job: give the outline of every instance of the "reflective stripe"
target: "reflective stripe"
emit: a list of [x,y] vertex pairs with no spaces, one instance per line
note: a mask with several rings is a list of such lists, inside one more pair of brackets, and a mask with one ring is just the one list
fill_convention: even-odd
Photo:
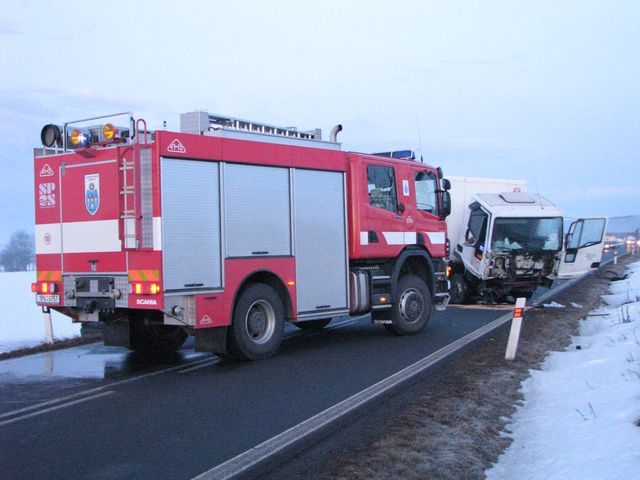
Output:
[[431,244],[445,244],[446,240],[446,237],[444,232],[426,232],[427,235]]
[[[417,243],[417,232],[382,232],[386,242],[389,245],[413,245]],[[431,244],[434,245],[440,245],[445,244],[446,237],[444,232],[424,232],[428,237]],[[361,245],[366,245],[368,242],[363,244],[363,235],[368,232],[361,232]]]
[[63,222],[61,231],[59,223],[45,224],[36,225],[35,232],[36,254],[83,253],[118,252],[122,251],[122,243],[119,237],[119,227],[117,218],[110,220],[103,220],[80,222]]
[[385,240],[388,245],[413,245],[417,243],[417,236],[416,232],[383,232]]
[[368,237],[368,231],[361,231],[360,234],[360,245],[368,245],[369,242]]
[[128,281],[151,281],[156,282],[160,280],[159,270],[129,270],[128,275]]
[[404,232],[383,232],[383,235],[387,244],[390,245],[405,245],[405,237]]
[[37,281],[59,281],[62,279],[62,275],[61,271],[38,271],[37,274]]

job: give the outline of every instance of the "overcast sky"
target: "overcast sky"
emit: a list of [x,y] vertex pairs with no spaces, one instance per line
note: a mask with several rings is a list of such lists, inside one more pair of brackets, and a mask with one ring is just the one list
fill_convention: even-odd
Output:
[[321,127],[326,135],[336,123],[343,123],[343,149],[370,152],[394,148],[421,148],[426,162],[440,166],[450,175],[527,179],[530,191],[538,192],[561,207],[567,216],[640,214],[640,1],[487,1],[483,2],[276,1],[55,2],[1,0],[0,5],[0,184],[0,244],[17,228],[33,228],[32,148],[38,145],[41,125],[131,109],[156,129],[166,120],[169,129],[179,129],[179,113],[196,109],[307,129]]

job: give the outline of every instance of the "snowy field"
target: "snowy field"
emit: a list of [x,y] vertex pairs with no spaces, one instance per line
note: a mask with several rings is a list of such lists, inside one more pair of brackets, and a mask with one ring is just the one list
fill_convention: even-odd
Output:
[[[45,333],[42,313],[40,307],[35,306],[35,295],[31,291],[31,283],[35,281],[35,272],[0,272],[0,353],[6,352],[25,347],[38,345],[45,342]],[[79,336],[80,332],[80,324],[72,324],[71,319],[56,312],[52,312],[54,339],[59,340]]]
[[488,480],[517,479],[521,480],[576,479],[587,480],[614,479],[627,480],[640,478],[640,262],[629,266],[631,273],[629,279],[611,283],[610,294],[603,297],[607,305],[593,312],[581,322],[579,334],[565,352],[555,352],[549,355],[540,370],[532,370],[530,378],[523,382],[524,403],[518,410],[508,427],[512,433],[513,443],[500,457],[496,465],[486,472]]

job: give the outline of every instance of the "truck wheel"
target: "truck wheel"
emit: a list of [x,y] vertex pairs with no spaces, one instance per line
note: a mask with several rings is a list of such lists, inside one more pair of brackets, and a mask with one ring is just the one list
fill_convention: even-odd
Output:
[[432,304],[431,294],[426,284],[421,278],[414,275],[406,274],[401,277],[398,283],[398,301],[392,306],[392,324],[386,326],[388,330],[397,335],[406,335],[418,333],[425,328],[431,316]]
[[255,283],[247,288],[240,296],[235,306],[232,324],[229,330],[229,350],[233,357],[244,360],[253,360],[266,358],[276,352],[282,340],[284,329],[284,310],[281,299],[272,287],[263,283]]
[[172,352],[177,351],[184,343],[189,336],[181,327],[168,325],[157,324],[145,325],[143,318],[135,318],[130,320],[130,349],[149,354],[154,354]]
[[307,331],[317,331],[322,329],[330,323],[332,319],[330,317],[326,319],[322,319],[305,321],[296,322],[292,323],[298,328]]
[[468,284],[464,277],[462,273],[456,273],[451,277],[450,282],[450,304],[464,304],[468,302],[469,290]]

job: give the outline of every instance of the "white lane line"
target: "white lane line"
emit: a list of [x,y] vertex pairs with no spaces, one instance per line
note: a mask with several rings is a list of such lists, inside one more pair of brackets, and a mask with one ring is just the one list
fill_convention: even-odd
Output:
[[[22,413],[31,411],[69,400],[98,392],[121,385],[137,381],[165,373],[178,370],[178,373],[185,373],[199,368],[203,368],[219,362],[219,358],[213,359],[206,355],[205,357],[186,364],[179,365],[118,381],[72,394],[56,398],[0,414],[0,419],[11,417]],[[353,322],[361,317],[356,317],[347,319],[329,326],[326,328],[337,328]]]
[[16,417],[0,422],[0,427],[24,420],[47,413],[74,405],[106,396],[115,393],[112,391],[107,391],[101,393],[58,405],[27,414]]
[[461,305],[455,304],[457,305],[448,305],[448,309],[450,308],[456,310],[477,310],[481,311],[486,310],[493,311],[498,310],[512,310],[515,306],[512,304],[507,304],[503,305],[499,304],[493,305],[485,304],[487,305],[477,304]]
[[203,368],[219,363],[221,361],[218,359],[213,359],[208,362],[203,363],[199,365],[194,366],[190,368],[183,369],[178,371],[179,374],[184,374],[198,369]]
[[211,358],[204,358],[190,363],[176,366],[121,380],[104,385],[65,396],[38,403],[33,405],[0,414],[0,419],[13,416],[25,412],[39,409],[46,406],[62,402],[71,399],[102,391],[120,385],[140,380],[146,378],[158,375],[186,367],[188,368],[204,362],[211,362]]
[[[449,344],[419,361],[340,402],[308,419],[223,463],[193,478],[192,480],[227,480],[246,473],[270,457],[276,455],[297,442],[345,416],[371,400],[384,394],[406,381],[421,374],[426,369],[445,359],[454,352],[462,348],[512,320],[512,313],[507,313]],[[541,296],[534,304],[539,303],[558,294],[588,276],[590,272],[580,277],[571,280]]]
[[506,314],[459,339],[417,362],[321,412],[280,434],[197,476],[192,480],[221,480],[230,479],[247,472],[252,468],[271,456],[283,451],[296,442],[347,415],[369,401],[384,394],[398,385],[420,374],[426,369],[442,360],[455,351],[472,342],[511,319],[512,314]]

